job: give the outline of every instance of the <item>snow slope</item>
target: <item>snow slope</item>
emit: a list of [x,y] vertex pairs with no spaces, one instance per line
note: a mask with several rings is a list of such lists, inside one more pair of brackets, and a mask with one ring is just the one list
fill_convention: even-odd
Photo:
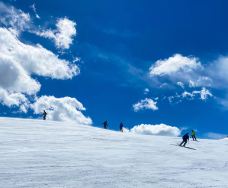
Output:
[[93,127],[70,124],[62,122],[22,119],[0,118],[0,188],[19,187],[52,187],[56,188],[60,187],[93,188],[114,188],[137,187],[143,188],[190,187],[219,187],[224,188],[228,187],[228,140],[200,140],[200,142],[191,142],[188,146],[197,149],[195,150],[175,146],[180,140],[180,138],[126,134],[97,128]]

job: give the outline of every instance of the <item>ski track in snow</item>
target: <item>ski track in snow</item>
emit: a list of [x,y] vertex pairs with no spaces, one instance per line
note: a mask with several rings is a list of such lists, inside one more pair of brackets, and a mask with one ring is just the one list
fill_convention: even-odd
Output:
[[198,142],[191,142],[186,146],[197,149],[193,150],[176,146],[182,138],[160,136],[138,135],[123,133],[70,123],[38,120],[5,118],[0,118],[0,188],[29,187],[68,188],[128,188],[132,187],[149,188],[204,188],[208,187],[215,188],[228,188],[228,140],[209,140],[203,139]]

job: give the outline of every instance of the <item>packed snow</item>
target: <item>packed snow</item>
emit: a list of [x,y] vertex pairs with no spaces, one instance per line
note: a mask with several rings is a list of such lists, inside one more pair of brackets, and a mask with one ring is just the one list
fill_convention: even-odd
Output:
[[176,146],[182,139],[177,137],[141,135],[111,131],[84,125],[79,125],[72,123],[24,119],[0,118],[0,187],[5,188],[30,187],[34,188],[38,187],[59,188],[128,188],[132,187],[149,188],[172,188],[195,187],[199,188],[206,187],[211,187],[228,188],[228,140],[211,140],[201,139],[197,142],[190,141],[187,148]]

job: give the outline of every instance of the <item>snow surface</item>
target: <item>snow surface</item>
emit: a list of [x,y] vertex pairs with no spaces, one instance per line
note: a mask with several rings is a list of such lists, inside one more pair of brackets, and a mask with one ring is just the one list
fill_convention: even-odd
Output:
[[119,188],[138,187],[142,188],[191,187],[219,187],[224,188],[228,187],[228,140],[200,140],[200,142],[190,142],[188,146],[197,150],[175,146],[180,142],[180,138],[174,137],[139,135],[111,131],[88,126],[76,125],[72,123],[36,120],[24,119],[0,118],[0,188],[31,187],[50,187],[58,188],[62,187],[91,188]]

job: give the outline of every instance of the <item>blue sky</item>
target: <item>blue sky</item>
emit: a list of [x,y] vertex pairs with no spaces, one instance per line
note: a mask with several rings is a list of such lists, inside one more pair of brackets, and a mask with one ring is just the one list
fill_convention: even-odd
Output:
[[[226,124],[228,120],[228,105],[225,106],[228,89],[226,88],[227,80],[222,70],[226,70],[228,50],[228,13],[226,9],[228,2],[223,0],[184,1],[180,0],[140,1],[128,0],[122,1],[90,0],[64,0],[47,1],[41,0],[37,1],[18,0],[14,1],[1,1],[6,4],[29,14],[33,18],[32,23],[34,27],[55,28],[56,19],[65,17],[75,22],[77,33],[68,49],[58,50],[52,40],[48,40],[25,30],[20,34],[20,41],[31,44],[40,44],[60,57],[72,62],[73,57],[79,57],[81,61],[75,62],[80,69],[80,74],[68,80],[61,80],[33,75],[43,87],[37,92],[37,96],[50,95],[57,97],[67,96],[78,99],[87,110],[83,113],[91,118],[94,126],[100,126],[103,121],[107,119],[111,129],[117,130],[121,121],[129,128],[142,123],[153,124],[163,123],[181,128],[197,129],[200,136],[205,136],[209,132],[224,134],[228,134],[228,128]],[[185,66],[173,73],[168,72],[151,75],[150,68],[156,68],[156,62],[161,59],[165,64],[169,58],[175,56],[175,53],[187,58],[187,61],[195,61],[193,67]],[[16,113],[11,109],[2,104],[1,109],[1,116],[38,117],[30,110],[26,113]],[[158,109],[141,109],[134,112],[133,105],[147,98],[154,102]],[[193,87],[189,85],[188,78],[196,78],[204,76],[212,80],[212,84],[201,83]],[[198,95],[203,87],[212,94],[203,99]],[[34,3],[36,11],[40,18],[35,19],[35,12],[31,7]],[[186,91],[191,94],[197,91],[190,97],[181,95]],[[184,88],[178,87],[177,82],[184,83]],[[149,89],[148,94],[144,93],[145,88]],[[168,97],[173,97],[174,101],[169,101]]]

